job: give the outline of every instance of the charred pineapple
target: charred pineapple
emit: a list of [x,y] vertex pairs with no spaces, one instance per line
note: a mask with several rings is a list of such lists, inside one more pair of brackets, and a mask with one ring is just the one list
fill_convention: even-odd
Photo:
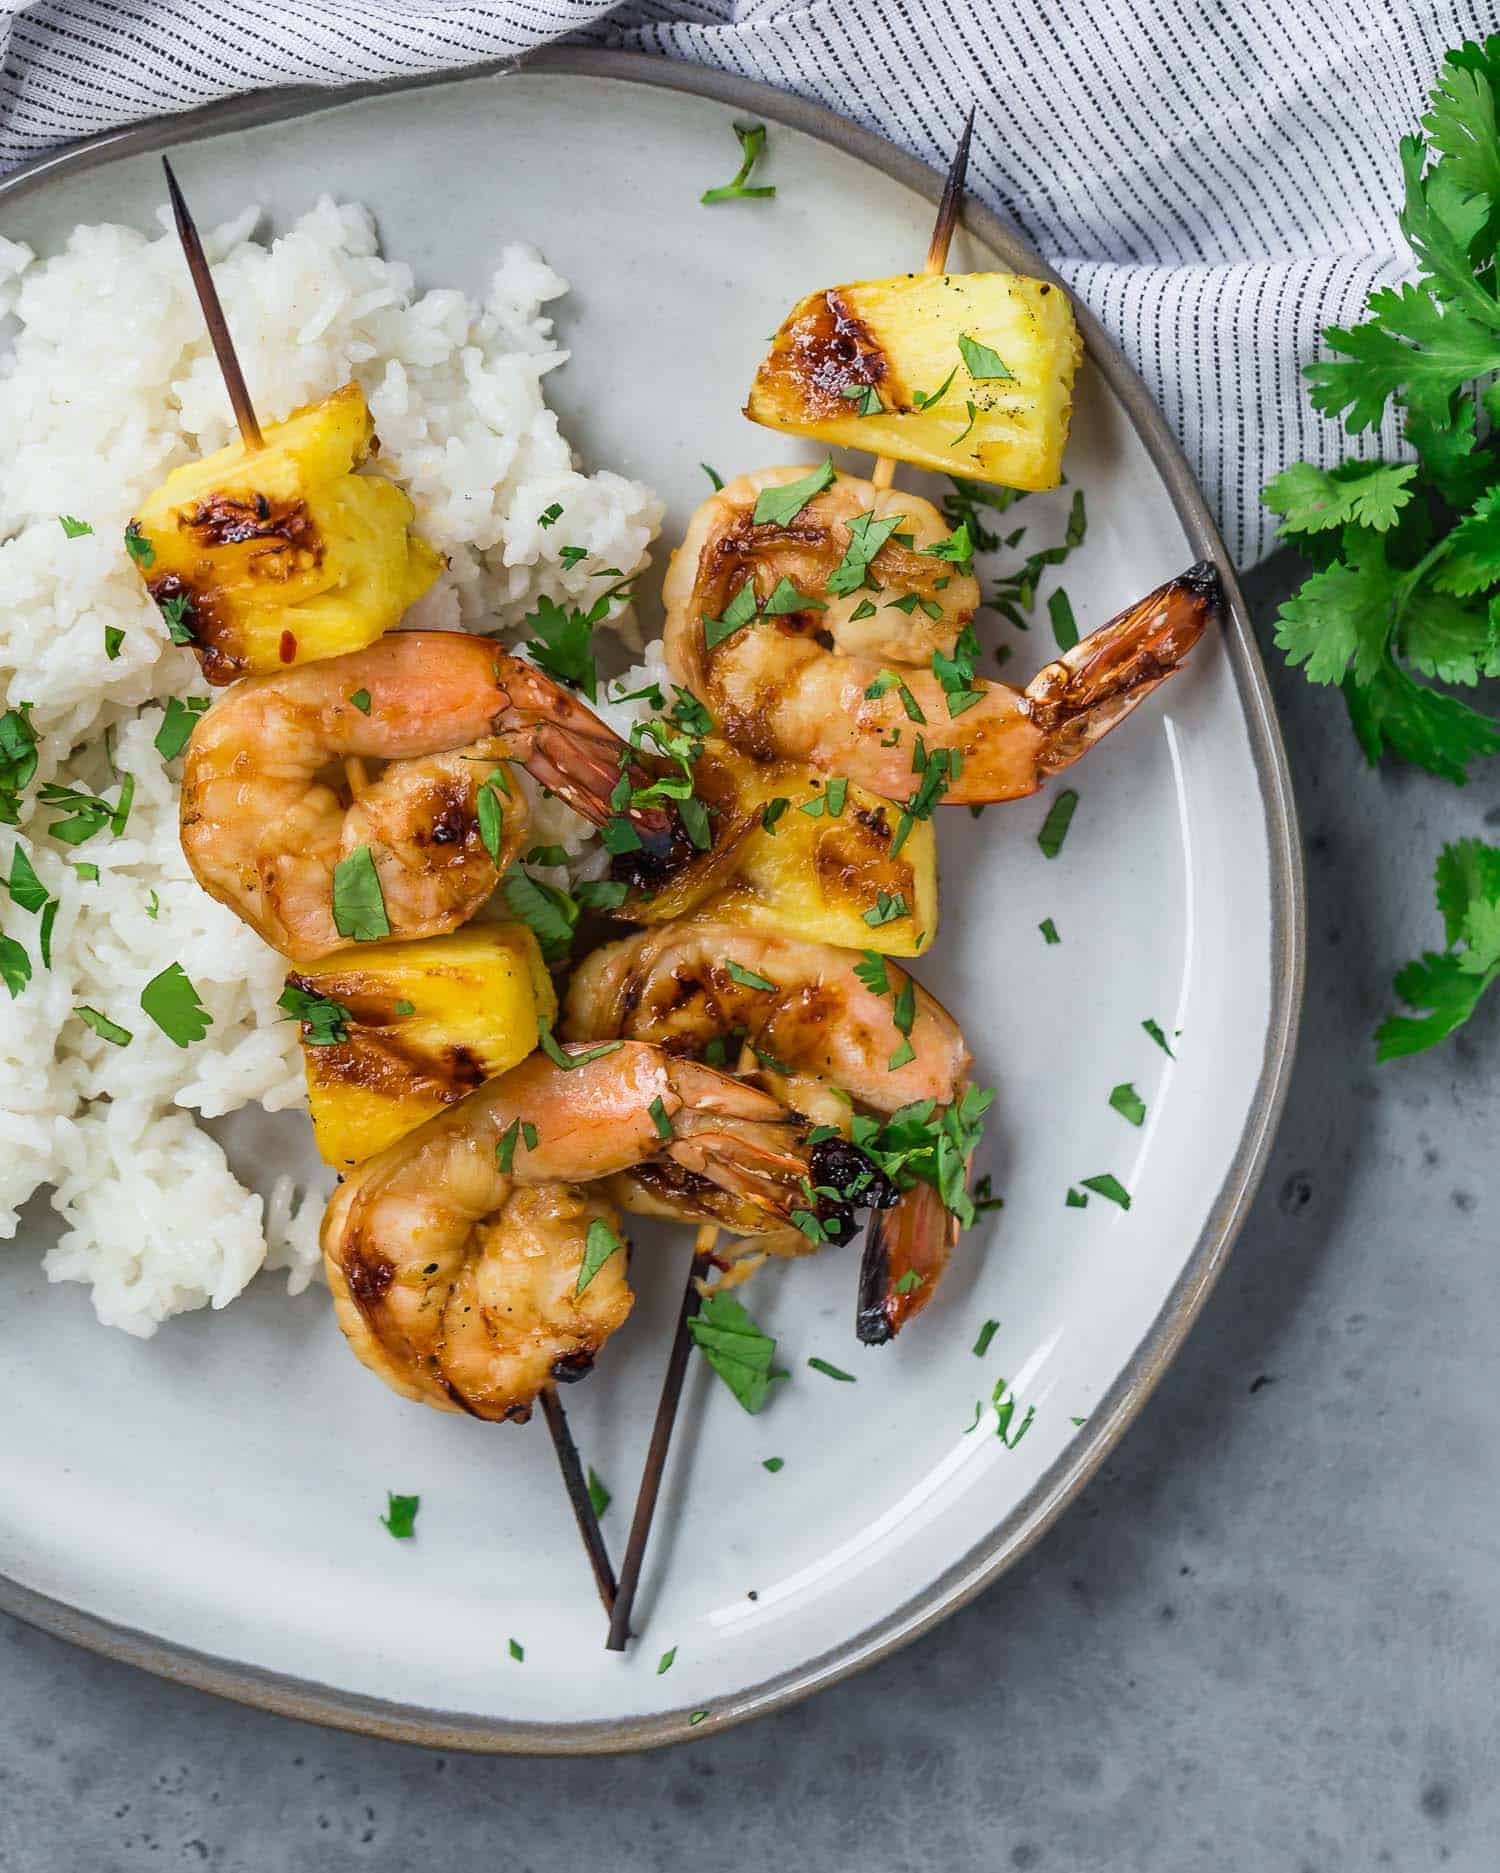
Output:
[[695,789],[714,815],[714,851],[653,898],[635,894],[617,913],[624,920],[655,924],[690,913],[838,945],[900,955],[919,955],[930,946],[938,929],[936,843],[931,819],[908,821],[903,835],[901,807],[840,777],[826,778],[793,761],[754,762],[723,742],[709,739],[694,769]]
[[528,1055],[537,1044],[539,1020],[554,1021],[557,1000],[535,938],[526,925],[479,924],[436,938],[373,944],[335,954],[290,974],[282,1007],[301,1018],[305,1065],[316,1144],[324,1160],[341,1169],[360,1162]]
[[993,274],[913,274],[828,288],[802,299],[783,323],[752,384],[745,414],[768,427],[872,452],[934,471],[1026,490],[1057,487],[1070,423],[1072,385],[1082,348],[1067,295],[1056,285],[1019,276]]
[[392,626],[434,581],[443,564],[440,554],[410,531],[414,511],[404,492],[384,476],[353,472],[375,449],[373,423],[361,387],[353,383],[264,430],[264,447],[251,451],[241,442],[173,471],[147,500],[127,530],[127,545],[179,642],[191,643],[211,684],[363,648]]

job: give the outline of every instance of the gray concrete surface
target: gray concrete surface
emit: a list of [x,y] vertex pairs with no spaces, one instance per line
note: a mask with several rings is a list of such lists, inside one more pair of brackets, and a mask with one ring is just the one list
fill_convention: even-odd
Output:
[[[780,1866],[866,1873],[1146,1873],[1328,1873],[1357,1868],[1492,1873],[1499,1863],[1500,1492],[1495,1124],[1500,1112],[1500,993],[1446,1052],[1377,1071],[1369,1041],[1397,961],[1438,937],[1427,878],[1441,839],[1500,825],[1500,769],[1461,793],[1422,776],[1369,773],[1359,761],[1335,695],[1311,692],[1271,654],[1310,856],[1311,940],[1307,1011],[1294,1087],[1268,1179],[1227,1273],[1184,1353],[1104,1473],[1036,1551],[990,1593],[904,1655],[788,1714],[673,1753],[598,1761],[525,1762],[446,1756],[321,1731],[209,1700],[0,1622],[0,1866],[7,1873],[122,1873],[186,1865],[249,1873],[471,1867],[715,1873]],[[1287,568],[1273,565],[1252,582],[1263,635]]]

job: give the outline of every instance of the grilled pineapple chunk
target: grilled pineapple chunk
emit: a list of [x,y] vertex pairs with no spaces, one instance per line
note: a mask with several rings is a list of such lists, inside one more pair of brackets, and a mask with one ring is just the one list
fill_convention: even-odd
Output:
[[337,1009],[313,1008],[303,1017],[303,1051],[316,1144],[325,1161],[341,1169],[360,1162],[529,1054],[537,1044],[539,1019],[555,1021],[556,996],[534,935],[524,924],[476,924],[437,938],[379,943],[337,953],[288,976],[288,987],[329,1000]]
[[744,413],[769,427],[895,458],[930,470],[1025,490],[1057,487],[1070,423],[1072,386],[1082,347],[1066,293],[1053,284],[1006,273],[899,276],[832,287],[803,298],[783,323],[756,375]]
[[795,762],[756,763],[721,742],[709,740],[695,770],[699,792],[710,799],[732,793],[736,815],[749,824],[735,848],[732,878],[695,907],[700,917],[745,924],[842,946],[905,956],[922,954],[933,942],[938,922],[936,844],[931,820],[913,822],[896,855],[891,856],[901,809],[853,782],[826,778]]
[[265,672],[362,648],[393,625],[438,576],[443,557],[410,530],[414,510],[403,491],[382,475],[353,473],[375,448],[373,422],[360,386],[352,383],[264,430],[264,448],[251,452],[240,442],[174,471],[146,501],[127,530],[127,542],[153,597],[174,623],[187,631],[210,683],[226,684],[249,672]]

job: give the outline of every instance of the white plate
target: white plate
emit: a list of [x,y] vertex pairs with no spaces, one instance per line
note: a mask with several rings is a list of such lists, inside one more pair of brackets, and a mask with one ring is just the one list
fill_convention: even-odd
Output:
[[[288,1712],[434,1742],[520,1750],[606,1750],[701,1733],[807,1693],[908,1639],[996,1576],[1075,1493],[1150,1391],[1218,1270],[1258,1176],[1289,1063],[1302,969],[1300,878],[1283,755],[1239,601],[1223,635],[1072,775],[1082,800],[1061,858],[1049,863],[1035,844],[1046,799],[942,817],[943,936],[919,973],[964,1020],[983,1080],[1001,1090],[983,1160],[1006,1207],[969,1236],[929,1311],[892,1347],[863,1349],[852,1338],[856,1253],[829,1253],[760,1279],[750,1296],[795,1376],[751,1419],[703,1367],[692,1371],[629,1656],[605,1655],[600,1614],[542,1428],[487,1427],[404,1405],[349,1360],[321,1290],[290,1302],[271,1278],[223,1317],[188,1316],[145,1345],[97,1327],[82,1289],[47,1286],[37,1265],[51,1216],[39,1200],[25,1241],[0,1257],[0,1605],[119,1656]],[[566,53],[506,74],[359,95],[260,99],[114,137],[0,188],[0,230],[50,251],[77,220],[145,223],[163,191],[153,151],[170,145],[202,221],[258,199],[277,228],[330,185],[375,207],[386,247],[426,280],[480,289],[497,242],[529,238],[574,285],[560,318],[576,358],[548,383],[568,433],[590,461],[650,480],[669,501],[668,537],[706,492],[700,461],[729,474],[797,452],[737,414],[755,359],[790,303],[817,283],[905,270],[925,248],[937,183],[916,165],[823,112],[741,82],[617,54]],[[1160,419],[1110,346],[1092,329],[1067,472],[1088,494],[1089,534],[1065,576],[1084,630],[1194,559],[1223,552]],[[589,1382],[566,1395],[583,1453],[617,1495],[603,1528],[619,1556],[687,1252],[684,1233],[634,1260],[641,1304]],[[701,209],[696,195],[733,169],[732,117],[771,118],[774,202]],[[306,1127],[290,1115],[227,1128],[244,1163],[309,1161]],[[1002,1372],[1036,1418],[1014,1450],[970,1419]],[[1040,266],[981,211],[972,211],[955,264]],[[1064,1208],[1068,1185],[1106,1170],[1125,1182],[1134,1207]],[[376,1522],[388,1489],[422,1494],[418,1540],[394,1543]],[[1133,1080],[1150,1108],[1136,1131],[1106,1104],[1118,1081]],[[1051,647],[1044,613],[1005,674],[1023,679]],[[1059,530],[1067,492],[1031,501],[1020,517]],[[1148,1016],[1179,1037],[1174,1065],[1141,1030]],[[858,1374],[840,1385],[807,1368],[813,1354]],[[970,1351],[986,1318],[1002,1323],[984,1359]],[[1045,947],[1037,924],[1050,915],[1064,940]]]

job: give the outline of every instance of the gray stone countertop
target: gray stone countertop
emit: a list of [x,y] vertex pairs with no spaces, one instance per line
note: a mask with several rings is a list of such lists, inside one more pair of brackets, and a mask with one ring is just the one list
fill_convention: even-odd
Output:
[[[1338,1873],[1349,1868],[1493,1873],[1500,1864],[1500,1442],[1496,1436],[1500,1296],[1494,1132],[1500,1111],[1500,992],[1445,1050],[1377,1070],[1370,1041],[1397,962],[1440,940],[1429,876],[1441,840],[1500,823],[1495,768],[1462,793],[1426,776],[1366,769],[1333,693],[1313,691],[1268,654],[1291,755],[1308,858],[1310,946],[1306,1013],[1293,1089],[1267,1179],[1227,1270],[1181,1356],[1109,1464],[1050,1535],[996,1587],[907,1652],[790,1713],[669,1753],[591,1761],[502,1760],[438,1754],[319,1730],[212,1700],[0,1620],[0,1866],[7,1873],[114,1873],[201,1866],[241,1873],[476,1866],[716,1873],[784,1866],[830,1873],[1007,1873]],[[1274,561],[1250,582],[1262,643],[1292,569]]]

